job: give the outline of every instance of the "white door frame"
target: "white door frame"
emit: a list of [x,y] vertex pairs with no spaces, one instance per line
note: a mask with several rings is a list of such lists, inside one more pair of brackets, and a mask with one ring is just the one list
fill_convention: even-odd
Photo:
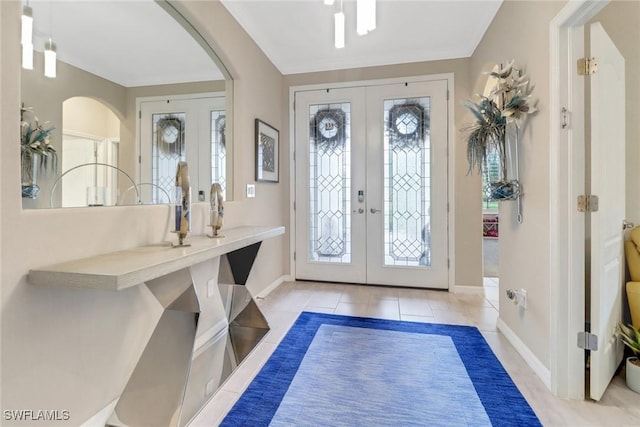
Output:
[[447,133],[448,144],[447,151],[448,155],[447,166],[447,197],[449,210],[447,215],[448,227],[448,255],[449,263],[448,286],[449,292],[453,292],[455,285],[455,237],[455,208],[452,199],[455,180],[455,170],[454,165],[455,155],[454,102],[455,98],[454,89],[454,73],[437,74],[400,78],[382,79],[346,82],[291,86],[289,90],[289,162],[291,166],[292,176],[290,180],[290,205],[289,209],[290,225],[290,278],[296,278],[294,252],[295,248],[296,228],[294,204],[296,184],[295,169],[295,108],[294,104],[296,92],[306,90],[317,90],[330,88],[340,88],[395,84],[407,82],[413,82],[439,80],[446,80],[448,88],[448,97],[447,110],[448,114]]
[[550,23],[550,183],[549,188],[550,216],[549,279],[550,319],[549,323],[551,390],[557,397],[583,400],[584,396],[584,351],[577,348],[577,333],[584,330],[585,276],[585,216],[576,209],[577,196],[585,193],[584,100],[583,78],[577,75],[576,60],[584,55],[584,25],[608,4],[610,0],[576,0],[568,3]]

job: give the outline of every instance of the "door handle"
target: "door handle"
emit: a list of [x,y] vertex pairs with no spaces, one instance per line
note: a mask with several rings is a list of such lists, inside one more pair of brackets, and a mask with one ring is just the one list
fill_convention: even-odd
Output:
[[364,213],[364,208],[360,208],[356,210],[355,209],[351,212],[353,213],[357,213],[360,214]]
[[634,227],[636,225],[632,222],[628,222],[627,220],[623,220],[623,230],[630,229]]
[[373,214],[381,212],[381,210],[373,208],[372,209],[371,207],[370,212]]

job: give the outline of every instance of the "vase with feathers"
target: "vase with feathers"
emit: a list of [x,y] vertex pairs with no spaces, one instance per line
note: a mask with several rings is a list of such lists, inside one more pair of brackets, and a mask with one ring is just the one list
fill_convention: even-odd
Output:
[[[37,182],[38,173],[42,172],[55,171],[57,168],[57,153],[52,144],[51,134],[55,127],[48,126],[48,122],[41,124],[30,108],[21,106],[21,174],[22,196],[35,199],[40,191]],[[33,114],[33,121],[29,121],[25,120],[25,113]]]

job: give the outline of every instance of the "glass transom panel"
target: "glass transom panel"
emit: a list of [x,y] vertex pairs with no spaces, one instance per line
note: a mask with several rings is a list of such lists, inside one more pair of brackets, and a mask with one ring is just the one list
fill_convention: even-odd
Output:
[[309,138],[309,246],[308,256],[309,261],[343,263],[351,263],[351,203],[350,199],[351,187],[351,133],[350,102],[340,104],[330,104],[310,105],[309,110],[310,131]]
[[430,105],[430,97],[384,100],[384,148],[383,153],[384,169],[384,265],[396,266],[426,267],[431,265],[430,213],[431,187]]

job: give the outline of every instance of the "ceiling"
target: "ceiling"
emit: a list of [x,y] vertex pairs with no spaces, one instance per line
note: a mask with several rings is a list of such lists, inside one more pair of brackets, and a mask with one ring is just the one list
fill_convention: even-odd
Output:
[[340,11],[340,0],[336,0],[333,6],[325,6],[322,0],[221,0],[223,4],[283,74],[289,74],[382,65],[470,57],[473,53],[500,6],[503,0],[377,0],[377,28],[363,37],[356,34],[356,0],[344,0],[342,5],[346,20],[346,47],[338,50],[334,46],[333,13]]
[[[336,0],[333,6],[325,6],[321,0],[221,0],[223,4],[283,74],[287,74],[467,57],[471,56],[503,0],[377,0],[377,28],[366,36],[357,36],[355,29],[356,0],[343,0],[343,8],[346,18],[346,48],[336,49],[333,42],[333,14],[340,10],[340,0]],[[30,0],[34,18],[34,47],[40,52],[51,33],[57,46],[58,59],[127,87],[223,79],[222,74],[208,55],[179,24],[152,0]]]
[[214,62],[189,34],[164,10],[152,0],[82,0],[78,1],[60,0],[30,0],[29,5],[33,8],[34,28],[34,49],[41,52],[50,35],[57,46],[57,56],[59,60],[65,62],[126,87],[203,81],[224,79]]

